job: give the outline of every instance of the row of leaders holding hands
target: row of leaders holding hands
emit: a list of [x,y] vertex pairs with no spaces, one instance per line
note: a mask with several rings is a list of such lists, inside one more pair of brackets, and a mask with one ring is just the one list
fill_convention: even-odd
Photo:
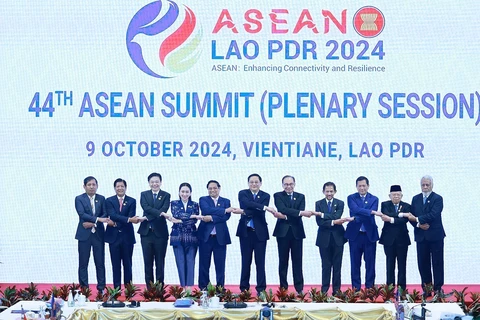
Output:
[[[383,244],[386,256],[387,284],[395,284],[395,266],[398,268],[397,285],[406,288],[406,263],[408,247],[410,243],[407,226],[408,220],[413,225],[417,251],[417,261],[423,287],[433,282],[434,290],[440,291],[444,283],[443,241],[445,234],[442,223],[443,198],[432,191],[434,181],[429,175],[421,178],[422,193],[413,197],[411,205],[402,201],[401,186],[393,185],[390,190],[390,201],[382,202],[378,212],[378,198],[368,192],[369,179],[362,176],[356,179],[357,192],[348,196],[347,201],[351,216],[343,218],[344,202],[335,198],[336,186],[332,181],[323,185],[324,199],[317,201],[314,210],[305,210],[305,196],[295,191],[295,177],[287,175],[282,180],[283,191],[274,194],[275,208],[269,206],[271,195],[261,190],[262,180],[259,174],[251,174],[248,178],[248,188],[239,192],[238,197],[240,208],[232,208],[229,200],[220,196],[220,182],[212,180],[207,183],[208,196],[201,197],[198,203],[191,200],[192,186],[188,183],[182,183],[179,188],[179,200],[171,200],[170,194],[160,189],[163,180],[159,173],[153,173],[148,176],[149,190],[141,193],[140,202],[144,212],[142,217],[136,216],[136,200],[126,195],[127,182],[121,178],[114,181],[115,196],[106,199],[97,193],[98,181],[91,176],[84,179],[84,194],[75,197],[75,205],[79,218],[76,236],[78,242],[79,264],[78,273],[80,286],[88,286],[88,264],[92,250],[97,274],[97,290],[105,290],[104,242],[109,243],[114,287],[121,287],[121,266],[123,265],[125,285],[132,280],[132,258],[135,239],[133,224],[140,223],[139,231],[144,261],[145,281],[148,287],[155,281],[164,282],[164,270],[168,239],[167,219],[173,224],[170,236],[170,244],[173,248],[181,287],[191,288],[194,283],[194,271],[197,248],[199,253],[199,273],[198,286],[203,289],[210,283],[209,273],[212,256],[216,272],[216,286],[223,287],[225,283],[225,265],[227,246],[231,241],[227,223],[232,213],[241,215],[236,234],[240,239],[241,257],[240,291],[250,289],[250,274],[251,266],[254,256],[257,278],[255,290],[258,294],[266,289],[265,257],[267,241],[269,237],[266,214],[271,213],[277,220],[273,234],[276,238],[278,246],[280,287],[288,288],[287,274],[290,255],[295,290],[302,293],[304,284],[302,269],[304,229],[302,218],[315,216],[318,227],[316,244],[319,248],[322,264],[322,291],[327,292],[332,284],[333,293],[341,287],[341,268],[344,244],[349,240],[352,286],[356,291],[361,289],[361,258],[365,261],[365,285],[367,289],[374,285],[375,273],[376,241]],[[374,216],[380,217],[385,223],[380,238]],[[199,219],[200,223],[197,230],[196,224]]]

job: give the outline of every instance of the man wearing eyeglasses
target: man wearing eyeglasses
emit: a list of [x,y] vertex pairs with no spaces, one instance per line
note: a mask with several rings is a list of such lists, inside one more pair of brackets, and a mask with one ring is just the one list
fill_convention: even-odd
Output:
[[265,257],[266,253],[266,247],[269,236],[265,213],[267,211],[274,214],[276,210],[269,206],[270,195],[260,190],[262,183],[261,175],[255,174],[251,174],[247,179],[249,188],[239,192],[238,197],[240,208],[244,210],[239,222],[236,235],[239,236],[242,260],[240,287],[240,291],[250,290],[250,272],[253,252],[255,255],[255,260],[257,279],[256,290],[258,295],[266,289]]
[[423,192],[413,197],[411,207],[411,213],[407,216],[414,228],[414,236],[417,246],[417,261],[423,287],[425,296],[429,293],[425,292],[425,285],[432,283],[432,267],[433,269],[433,287],[436,293],[442,292],[442,287],[444,283],[444,239],[446,235],[442,223],[443,197],[432,191],[433,187],[433,178],[427,175],[421,178],[421,186]]
[[277,240],[279,259],[279,276],[281,288],[288,289],[287,275],[288,269],[289,257],[291,253],[293,278],[295,290],[299,293],[303,292],[304,281],[302,268],[303,252],[303,241],[305,234],[302,218],[303,216],[308,217],[312,216],[312,211],[305,211],[305,195],[294,191],[295,185],[295,177],[288,175],[282,178],[283,191],[274,194],[274,202],[278,212],[273,215],[278,219],[273,233]]

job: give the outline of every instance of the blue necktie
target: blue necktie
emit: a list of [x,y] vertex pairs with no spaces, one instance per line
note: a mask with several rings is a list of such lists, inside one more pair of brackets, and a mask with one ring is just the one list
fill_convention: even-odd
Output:
[[[247,227],[249,227],[253,229],[254,229],[254,225],[253,218],[249,220],[247,224]],[[256,193],[254,193],[253,195],[253,199],[254,201],[256,197]]]
[[[360,231],[362,232],[366,232],[366,230],[363,223],[361,225]],[[365,196],[361,196],[362,201],[363,205],[364,208],[365,206],[365,201],[366,197]]]
[[395,207],[395,213],[398,213],[398,204],[396,204]]
[[331,213],[332,205],[331,201],[328,201],[328,212]]
[[424,196],[423,199],[423,204],[425,204],[427,199],[427,196]]

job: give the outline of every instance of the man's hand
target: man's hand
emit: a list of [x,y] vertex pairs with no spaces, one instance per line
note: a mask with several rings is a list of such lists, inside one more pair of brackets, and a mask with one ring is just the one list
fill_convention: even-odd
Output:
[[94,227],[95,225],[95,223],[89,222],[85,222],[82,224],[85,229],[90,229]]
[[112,227],[116,226],[115,222],[111,220],[109,220],[107,224],[108,226]]
[[423,230],[428,230],[430,226],[428,225],[430,224],[426,223],[424,224],[420,224],[419,227]]
[[276,217],[278,219],[286,220],[287,218],[287,216],[279,212],[275,212],[274,214],[273,212],[274,217]]
[[205,215],[207,216],[202,216],[201,220],[205,222],[212,222],[213,220],[212,216],[210,215]]
[[417,222],[417,219],[413,214],[409,213],[405,215],[404,213],[404,217],[406,217],[410,220],[409,221],[413,222]]
[[355,218],[353,217],[347,217],[342,219],[346,220],[344,221],[346,222],[350,222],[355,220]]
[[109,220],[111,220],[107,217],[105,218],[98,218],[98,222],[104,223],[108,223]]
[[136,224],[140,221],[140,218],[137,216],[133,216],[135,217],[130,217],[128,220],[128,222]]
[[333,220],[333,223],[336,225],[341,225],[346,222],[346,219],[345,218],[341,218],[339,219]]
[[391,217],[387,215],[383,214],[381,217],[381,219],[385,222],[389,222],[391,221]]
[[324,213],[320,212],[317,212],[313,211],[312,213],[313,215],[321,217],[324,216]]
[[235,214],[244,214],[244,210],[239,208],[233,208],[233,209],[232,213]]
[[266,211],[267,211],[273,214],[277,212],[276,209],[275,209],[271,207],[266,207]]
[[372,210],[371,214],[373,214],[380,217],[384,214],[380,211],[378,211]]
[[300,216],[306,217],[310,218],[314,213],[313,211],[300,211]]

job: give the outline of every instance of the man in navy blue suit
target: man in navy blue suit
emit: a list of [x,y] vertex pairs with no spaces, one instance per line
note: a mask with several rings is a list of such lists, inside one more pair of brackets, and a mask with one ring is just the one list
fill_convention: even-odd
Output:
[[383,214],[382,219],[384,223],[379,243],[383,244],[386,257],[386,284],[391,285],[395,285],[395,266],[398,262],[398,286],[406,290],[406,268],[408,247],[411,243],[407,226],[408,219],[403,216],[410,212],[410,205],[402,201],[402,191],[400,185],[392,185],[390,189],[390,201],[381,202],[381,211]]
[[75,208],[79,217],[79,221],[75,237],[78,241],[79,265],[78,271],[79,279],[79,283],[81,287],[88,287],[88,266],[90,257],[90,253],[93,249],[93,254],[96,271],[97,281],[97,290],[101,292],[105,289],[106,282],[105,275],[105,263],[104,224],[109,222],[106,213],[104,203],[105,199],[102,195],[96,194],[98,187],[98,182],[94,177],[89,176],[84,179],[84,183],[83,187],[85,192],[75,198]]
[[433,268],[433,283],[435,292],[440,292],[444,283],[444,239],[446,235],[444,230],[441,216],[443,209],[443,197],[432,191],[433,187],[433,178],[427,175],[421,178],[421,185],[422,193],[413,197],[411,205],[411,214],[407,216],[414,227],[414,236],[417,246],[417,261],[422,283],[422,288],[425,289],[425,284],[432,284],[432,266]]
[[239,236],[242,259],[240,286],[241,291],[250,290],[250,271],[253,253],[255,253],[255,261],[257,277],[256,291],[258,295],[266,289],[265,258],[267,241],[269,238],[268,228],[265,216],[265,210],[275,214],[276,209],[269,207],[270,195],[260,190],[262,183],[261,177],[257,174],[252,174],[247,178],[249,189],[241,190],[238,195],[239,204],[241,209],[243,209],[243,213],[239,221],[236,235]]
[[217,289],[224,288],[225,282],[225,263],[226,259],[227,245],[231,244],[231,240],[227,224],[226,222],[230,219],[232,212],[241,214],[241,210],[231,207],[230,200],[219,196],[221,187],[218,181],[214,180],[210,180],[207,184],[208,196],[204,196],[199,199],[199,204],[201,211],[199,218],[201,221],[197,231],[197,236],[199,243],[199,277],[198,284],[200,289],[205,289],[210,282],[209,272],[211,263],[212,255],[214,260],[216,275],[216,283]]
[[292,271],[295,290],[299,293],[303,292],[304,283],[303,272],[303,239],[306,238],[302,218],[302,216],[309,217],[314,213],[311,211],[305,211],[305,197],[302,193],[294,192],[295,184],[295,177],[288,175],[282,178],[283,191],[274,194],[274,202],[278,211],[275,215],[277,220],[273,234],[277,239],[279,259],[279,271],[280,287],[288,289],[287,275],[290,253],[292,262]]
[[[170,207],[170,194],[160,189],[162,182],[162,176],[158,173],[154,172],[149,175],[147,179],[151,190],[141,192],[140,203],[144,211],[143,217],[147,218],[141,224],[137,232],[141,235],[141,242],[144,261],[145,281],[148,289],[150,284],[155,282],[164,283],[164,273],[165,259],[169,237],[167,228],[166,219],[172,220],[172,216],[166,213]],[[155,279],[153,270],[155,262]]]
[[109,243],[109,248],[112,266],[114,288],[121,288],[121,266],[123,262],[124,276],[124,286],[132,281],[132,259],[134,244],[136,243],[135,238],[133,223],[137,223],[142,220],[136,214],[136,200],[126,195],[127,184],[125,180],[119,178],[114,181],[114,187],[116,195],[107,198],[105,202],[107,214],[112,222],[108,224],[105,234],[105,242]]
[[347,240],[344,238],[345,230],[342,223],[354,220],[350,217],[346,218],[342,218],[344,210],[344,202],[333,197],[337,193],[336,186],[333,182],[326,182],[323,186],[323,191],[325,198],[316,202],[315,216],[318,227],[316,242],[316,246],[318,246],[322,262],[322,284],[321,291],[325,293],[329,290],[330,284],[332,281],[332,293],[336,293],[341,287],[341,269],[343,256],[344,246]]
[[375,215],[381,216],[382,213],[378,211],[378,198],[368,192],[369,186],[369,179],[363,176],[356,178],[356,184],[357,192],[348,196],[347,201],[350,212],[350,216],[355,219],[348,223],[345,233],[345,237],[349,240],[351,267],[351,275],[352,287],[357,291],[361,289],[361,275],[360,271],[362,255],[364,257],[365,265],[365,285],[367,289],[373,287],[375,279],[375,269],[376,247],[379,236],[377,226],[375,222]]

